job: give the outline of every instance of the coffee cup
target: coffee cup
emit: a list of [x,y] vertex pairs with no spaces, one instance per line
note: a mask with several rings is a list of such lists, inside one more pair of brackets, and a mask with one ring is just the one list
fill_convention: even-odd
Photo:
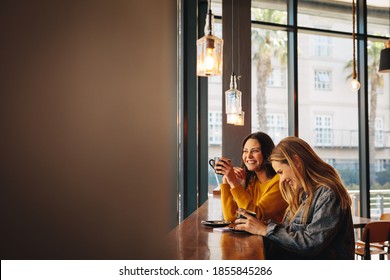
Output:
[[[221,161],[226,162],[226,161],[221,159],[221,157],[215,157],[209,160],[209,164],[215,171],[215,166],[218,166],[218,162]],[[217,174],[224,175],[220,173],[219,173],[216,171],[214,172]],[[231,161],[229,160],[228,160],[229,162]]]

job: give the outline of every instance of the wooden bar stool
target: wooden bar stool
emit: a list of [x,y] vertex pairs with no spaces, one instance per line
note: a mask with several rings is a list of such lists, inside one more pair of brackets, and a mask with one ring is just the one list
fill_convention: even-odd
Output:
[[355,254],[366,260],[371,260],[371,255],[378,254],[380,259],[384,261],[384,257],[387,253],[388,247],[384,246],[385,242],[389,242],[390,238],[390,221],[374,221],[376,222],[371,222],[367,224],[364,228],[363,232],[362,241],[357,241],[355,244]]

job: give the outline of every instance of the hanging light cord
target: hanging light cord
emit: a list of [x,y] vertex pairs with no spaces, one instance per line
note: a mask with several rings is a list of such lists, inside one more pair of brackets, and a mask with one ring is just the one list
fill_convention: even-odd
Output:
[[234,7],[233,9],[234,5],[234,0],[232,0],[232,8],[231,6],[232,12],[232,74],[234,77]]
[[357,74],[356,71],[356,45],[355,40],[356,36],[355,31],[355,2],[356,1],[352,0],[352,13],[353,23],[352,28],[353,48],[353,71],[352,78],[353,80],[356,79]]
[[241,78],[240,71],[240,3],[238,6],[238,21],[237,19],[238,25],[238,68],[237,75],[238,75],[237,79],[239,80]]
[[209,34],[207,35],[212,35],[212,17],[211,4],[211,0],[209,0],[208,3],[208,16],[209,14],[208,18],[209,30]]

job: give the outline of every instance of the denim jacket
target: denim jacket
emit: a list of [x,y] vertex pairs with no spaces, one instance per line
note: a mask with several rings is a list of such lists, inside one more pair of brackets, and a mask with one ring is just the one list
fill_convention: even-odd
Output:
[[[281,255],[277,258],[316,259],[354,259],[354,247],[355,245],[353,224],[350,206],[342,210],[338,196],[332,189],[325,187],[319,187],[314,194],[314,198],[310,207],[308,218],[306,224],[302,224],[303,207],[301,209],[290,225],[288,222],[288,213],[282,225],[271,221],[267,227],[266,239],[270,240],[272,244],[276,245],[273,250],[277,247],[286,253]],[[302,204],[307,203],[304,198]]]

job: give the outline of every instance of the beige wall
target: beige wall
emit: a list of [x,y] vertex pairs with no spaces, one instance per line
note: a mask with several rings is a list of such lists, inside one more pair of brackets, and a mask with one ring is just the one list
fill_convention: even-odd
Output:
[[139,1],[131,0],[97,0],[27,1],[9,1],[0,5],[0,101],[1,169],[0,173],[1,259],[162,259],[166,251],[162,246],[162,236],[175,221],[175,201],[177,162],[176,120],[177,108],[176,69],[176,0]]

